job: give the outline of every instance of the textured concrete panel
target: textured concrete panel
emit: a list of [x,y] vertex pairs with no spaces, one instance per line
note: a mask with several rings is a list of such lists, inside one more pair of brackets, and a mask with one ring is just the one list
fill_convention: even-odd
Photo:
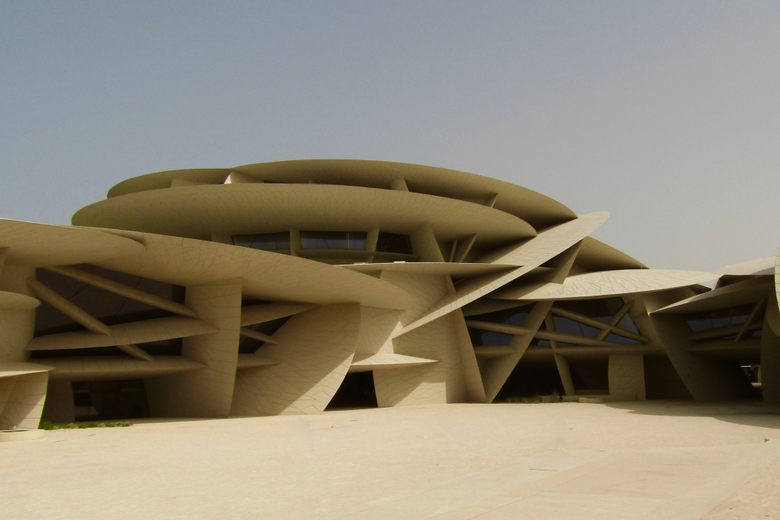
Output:
[[608,371],[609,393],[611,397],[620,400],[645,400],[645,389],[644,364],[642,354],[614,354],[609,356],[608,367]]
[[37,266],[62,265],[89,262],[119,256],[133,255],[143,251],[143,245],[135,241],[94,230],[62,226],[55,226],[14,220],[0,219],[0,247],[7,248],[5,261],[10,264]]
[[358,304],[325,305],[293,316],[274,335],[278,345],[264,345],[256,354],[277,360],[278,364],[261,368],[240,370],[237,375],[231,415],[261,415],[318,413],[324,410],[341,384],[348,370],[357,346],[361,313]]
[[[25,429],[34,429],[38,428],[46,395],[47,380],[48,376],[45,371],[31,374],[1,380],[5,386],[0,387],[0,397],[2,397],[0,417],[0,430],[16,428]],[[12,385],[8,388],[8,380],[12,381]]]
[[467,280],[459,286],[456,292],[446,296],[418,316],[401,331],[399,335],[407,333],[479,298],[530,272],[535,268],[570,248],[600,226],[608,218],[608,213],[600,212],[584,215],[574,220],[547,230],[521,244],[508,247],[485,256],[480,261],[504,265],[515,265],[520,267],[506,273],[480,277]]
[[[409,334],[393,339],[393,349],[396,354],[438,360],[437,364],[399,369],[374,371],[374,382],[379,406],[460,402],[467,400],[468,396],[461,353],[462,334],[458,333],[458,319],[465,325],[462,316],[453,314],[434,321]],[[400,319],[402,324],[440,298],[450,293],[451,287],[449,279],[443,276],[410,274],[389,271],[381,273],[382,278],[404,289],[411,297],[413,302]]]
[[[642,331],[650,340],[662,346],[678,374],[695,400],[704,401],[729,400],[747,398],[753,393],[750,385],[742,373],[739,366],[719,359],[707,358],[688,352],[691,343],[689,338],[690,332],[681,317],[667,314],[655,314],[651,322],[652,326]],[[666,305],[676,297],[671,293],[650,293],[643,298],[642,303],[651,312]]]
[[559,300],[592,298],[658,291],[705,283],[715,279],[717,275],[705,272],[651,269],[626,269],[614,271],[603,271],[570,276],[560,283],[541,283],[499,291],[492,297],[504,299],[529,300]]
[[204,365],[203,369],[172,376],[158,378],[147,382],[150,409],[154,415],[205,417],[227,416],[230,410],[237,363],[241,309],[241,280],[226,280],[210,284],[187,287],[186,305],[205,321],[218,329],[217,333],[184,338],[182,356]]
[[50,379],[55,380],[80,381],[148,378],[162,376],[203,369],[204,364],[179,356],[152,356],[152,362],[121,356],[75,356],[67,357],[40,358],[35,360],[46,364],[54,369],[50,375]]
[[184,179],[199,183],[223,184],[230,171],[241,173],[253,178],[258,182],[267,181],[289,183],[302,183],[341,184],[396,189],[398,179],[402,177],[405,191],[414,191],[465,200],[493,199],[492,207],[514,214],[530,222],[536,227],[545,227],[577,217],[574,213],[560,202],[526,188],[500,180],[460,171],[429,166],[394,162],[362,160],[321,159],[317,160],[298,160],[252,164],[223,169],[202,169],[166,171],[132,178],[119,183],[109,191],[109,197],[169,187],[172,179]]
[[321,303],[347,303],[354,302],[384,308],[403,308],[406,302],[406,295],[396,287],[382,282],[376,278],[314,261],[265,251],[213,242],[136,232],[111,230],[111,232],[143,241],[146,247],[143,254],[98,263],[102,267],[182,286],[199,285],[237,277],[242,279],[244,296],[269,300]]
[[431,226],[440,240],[450,240],[479,231],[479,242],[495,245],[503,241],[534,236],[536,230],[523,219],[500,210],[460,200],[411,192],[342,185],[261,183],[255,184],[188,186],[170,189],[139,192],[105,200],[80,209],[73,217],[73,224],[109,228],[119,228],[200,239],[209,239],[215,233],[241,234],[274,232],[290,227],[302,230],[345,230],[359,222],[364,229],[378,228],[398,233],[411,233],[423,223]]

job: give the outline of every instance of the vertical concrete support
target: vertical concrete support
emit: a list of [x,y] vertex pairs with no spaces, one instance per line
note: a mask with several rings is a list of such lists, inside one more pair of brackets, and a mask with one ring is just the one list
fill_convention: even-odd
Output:
[[241,369],[237,374],[231,414],[244,415],[310,414],[322,412],[328,404],[341,384],[352,362],[360,329],[360,309],[358,304],[322,305],[316,309],[295,315],[272,336],[279,343],[260,347],[258,354],[266,358],[276,360],[278,364],[266,367]]
[[[406,334],[393,339],[393,351],[398,354],[437,360],[438,363],[421,366],[374,371],[374,380],[378,406],[386,406],[464,402],[470,398],[468,379],[475,398],[480,399],[480,390],[475,384],[475,366],[471,367],[463,364],[461,354],[465,322],[461,313],[450,313]],[[403,288],[414,299],[401,318],[401,324],[404,325],[452,290],[449,277],[437,275],[417,275],[388,271],[383,271],[380,278]]]
[[71,422],[75,421],[74,401],[71,381],[54,380],[48,382],[47,395],[43,411],[43,418],[56,423],[65,423]]
[[46,391],[48,376],[47,372],[41,372],[3,379],[12,380],[12,384],[5,383],[0,390],[0,429],[18,428],[23,429],[34,429],[38,428],[46,395]]
[[[12,362],[25,361],[27,357],[25,348],[34,335],[36,305],[22,304],[18,307],[5,307],[0,310],[0,362]],[[0,291],[5,291],[29,295],[29,289],[26,283],[27,278],[34,277],[36,271],[32,268],[9,265],[5,265],[0,272]],[[29,300],[34,304],[34,300]]]
[[360,331],[355,354],[356,359],[382,352],[393,353],[392,335],[399,323],[400,317],[403,311],[399,310],[390,310],[364,306],[360,306],[360,320],[359,327]]
[[147,393],[152,414],[159,416],[220,417],[229,416],[232,399],[237,363],[241,309],[242,284],[239,278],[195,286],[187,287],[186,305],[202,319],[220,329],[216,333],[184,338],[182,356],[205,364],[203,369],[176,375],[150,379],[146,383]]
[[646,398],[644,370],[644,362],[642,354],[614,354],[609,356],[608,367],[608,373],[609,393],[612,398],[628,401],[645,400]]
[[[661,345],[678,374],[695,400],[700,401],[711,401],[749,398],[753,392],[751,385],[741,372],[740,367],[729,362],[690,353],[687,348],[690,346],[689,331],[682,317],[676,315],[654,314],[649,322],[638,322],[642,332],[654,342]],[[647,310],[651,312],[681,298],[671,292],[646,295],[634,306],[644,304]]]
[[[441,262],[445,261],[436,237],[430,225],[426,224],[411,234],[410,237],[414,253],[419,256],[421,261],[436,262]],[[422,309],[422,311],[427,309]]]
[[492,402],[500,391],[526,351],[536,332],[544,321],[552,306],[552,302],[542,301],[536,303],[524,322],[524,326],[534,332],[528,334],[515,336],[510,345],[513,349],[512,354],[484,362],[482,366],[482,372],[486,392],[487,402]]
[[780,402],[780,336],[776,332],[780,327],[780,312],[778,312],[777,304],[770,295],[766,310],[762,332],[760,362],[763,400],[767,402]]
[[0,363],[4,362],[25,361],[27,356],[25,350],[25,348],[34,335],[35,315],[35,308],[28,308],[26,309],[3,309],[0,313]]
[[557,354],[553,354],[554,359],[564,391],[565,395],[575,395],[576,391],[574,386],[568,361],[563,355]]

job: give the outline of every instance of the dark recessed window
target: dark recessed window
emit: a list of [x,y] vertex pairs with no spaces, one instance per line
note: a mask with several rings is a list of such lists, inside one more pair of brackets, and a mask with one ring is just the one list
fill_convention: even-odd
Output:
[[611,298],[607,299],[581,300],[560,301],[555,303],[555,307],[569,311],[605,322],[609,322],[612,317],[622,308],[623,302],[621,298]]
[[638,334],[638,330],[631,316],[627,313],[622,317],[617,326],[620,329]]
[[496,323],[501,323],[519,326],[522,326],[531,309],[531,306],[525,306],[523,307],[498,311],[472,316],[468,319],[479,321],[486,321]]
[[412,248],[410,239],[408,235],[397,234],[384,232],[379,232],[377,242],[376,251],[381,252],[408,254],[412,254]]
[[634,339],[619,335],[617,334],[611,333],[606,336],[606,341],[610,343],[623,344],[627,345],[630,344],[640,344],[640,342]]
[[301,231],[301,247],[305,249],[338,249],[365,250],[366,246],[366,232],[356,231],[343,232],[339,231]]
[[478,346],[487,346],[506,345],[510,343],[514,337],[513,335],[499,332],[488,331],[470,328],[469,331],[470,337],[473,345]]
[[597,336],[599,332],[599,329],[583,324],[565,317],[555,315],[554,318],[555,327],[556,331],[563,333],[582,337],[593,338]]
[[276,233],[255,234],[243,235],[236,235],[232,236],[233,245],[271,251],[285,251],[290,250],[290,239],[289,232],[280,232]]
[[744,324],[753,307],[752,305],[747,305],[733,308],[711,311],[688,315],[685,320],[692,332],[699,332]]

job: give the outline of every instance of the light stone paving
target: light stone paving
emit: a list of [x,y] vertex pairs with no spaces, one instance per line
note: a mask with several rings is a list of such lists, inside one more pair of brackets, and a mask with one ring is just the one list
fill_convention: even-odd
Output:
[[247,518],[397,519],[608,518],[778,518],[780,503],[780,408],[762,404],[699,404],[650,401],[646,402],[591,404],[576,403],[425,406],[331,412],[319,415],[180,421],[148,421],[124,428],[51,431],[38,440],[0,443],[0,510],[4,519],[80,518],[240,519]]

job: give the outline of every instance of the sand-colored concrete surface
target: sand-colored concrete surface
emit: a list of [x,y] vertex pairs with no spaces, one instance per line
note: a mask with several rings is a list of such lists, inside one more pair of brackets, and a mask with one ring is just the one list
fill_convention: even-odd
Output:
[[591,404],[575,403],[424,406],[332,412],[318,415],[215,420],[143,422],[132,427],[51,431],[38,440],[0,443],[0,509],[4,520],[54,518],[199,518],[450,519],[549,518],[778,518],[780,507],[780,410],[765,404],[703,404],[652,402]]

